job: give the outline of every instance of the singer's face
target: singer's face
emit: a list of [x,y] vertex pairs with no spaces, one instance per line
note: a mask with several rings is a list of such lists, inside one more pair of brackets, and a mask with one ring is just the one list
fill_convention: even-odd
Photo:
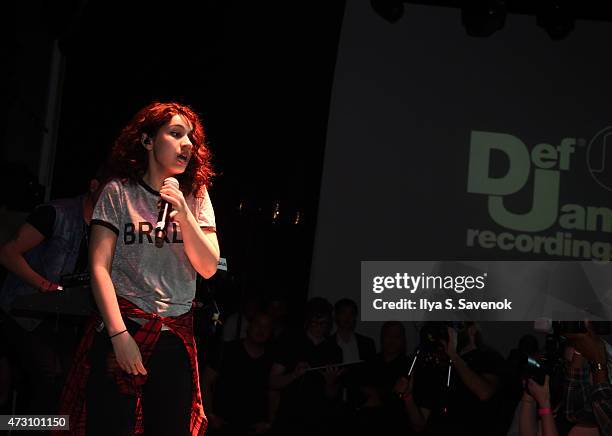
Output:
[[164,177],[180,174],[184,172],[190,160],[193,150],[193,146],[189,137],[192,130],[192,125],[188,120],[179,115],[174,115],[172,119],[161,127],[158,131],[153,140],[149,152],[149,171],[159,174]]

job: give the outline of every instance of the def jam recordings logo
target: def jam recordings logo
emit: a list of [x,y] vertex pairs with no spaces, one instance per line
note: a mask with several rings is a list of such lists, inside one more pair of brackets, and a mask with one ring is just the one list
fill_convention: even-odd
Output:
[[589,171],[594,180],[602,187],[609,191],[612,191],[612,127],[608,126],[596,134],[588,145],[587,154],[587,163]]
[[[493,228],[467,229],[466,245],[472,247],[540,254],[581,259],[594,259],[608,261],[612,259],[612,246],[609,242],[609,235],[612,231],[612,209],[606,207],[608,194],[603,192],[597,204],[583,204],[580,198],[568,199],[561,196],[561,180],[567,177],[569,183],[575,183],[581,171],[572,171],[575,164],[584,164],[585,141],[579,138],[565,137],[553,143],[541,143],[529,147],[521,138],[510,134],[498,132],[472,131],[470,145],[467,192],[478,195],[484,200]],[[587,165],[592,178],[603,188],[612,192],[612,126],[599,132],[591,141],[586,152]],[[494,155],[503,156],[507,163],[500,177],[499,159],[494,159]],[[523,209],[515,210],[507,200],[511,198],[522,203]],[[587,239],[575,238],[574,231],[578,231]],[[577,159],[577,154],[584,155]]]

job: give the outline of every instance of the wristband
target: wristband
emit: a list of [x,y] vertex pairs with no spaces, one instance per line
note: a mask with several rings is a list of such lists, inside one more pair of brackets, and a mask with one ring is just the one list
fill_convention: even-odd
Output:
[[603,371],[605,368],[606,370],[605,364],[601,364],[603,363],[596,361],[598,362],[592,362],[590,363],[590,367],[592,372],[596,372]]
[[545,407],[547,408],[539,408],[538,411],[539,416],[548,415],[552,414],[552,409],[549,407]]
[[122,331],[121,331],[110,336],[109,335],[109,339],[111,339],[123,333],[127,332],[127,329],[126,329]]

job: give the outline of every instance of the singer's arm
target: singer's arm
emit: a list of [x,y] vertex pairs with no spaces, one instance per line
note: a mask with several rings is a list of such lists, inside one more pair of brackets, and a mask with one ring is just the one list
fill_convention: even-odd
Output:
[[131,335],[125,331],[126,327],[120,311],[115,289],[110,273],[117,240],[117,236],[112,230],[100,225],[92,225],[91,231],[89,255],[92,292],[112,343],[116,359],[120,367],[125,371],[133,375],[146,373],[138,346]]
[[170,216],[180,224],[184,247],[185,252],[195,270],[203,277],[208,278],[215,274],[219,260],[220,254],[218,242],[215,232],[201,229],[195,217],[187,205],[183,195],[179,189],[172,185],[166,184],[160,190],[161,197],[173,205],[173,211]]
[[193,214],[187,208],[186,216],[182,217],[178,213],[174,219],[180,224],[184,245],[184,249],[192,265],[199,274],[206,278],[208,278],[215,274],[219,260],[220,254],[216,233],[212,231],[201,229]]
[[117,235],[111,230],[103,226],[97,225],[92,225],[91,231],[89,252],[91,281],[92,292],[109,335],[112,335],[125,329],[126,327],[120,312],[114,286],[111,279],[110,272],[117,239]]

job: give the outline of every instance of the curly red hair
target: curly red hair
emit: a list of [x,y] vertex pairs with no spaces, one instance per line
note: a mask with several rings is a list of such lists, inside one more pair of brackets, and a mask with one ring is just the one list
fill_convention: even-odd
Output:
[[177,176],[184,194],[201,195],[204,187],[209,187],[215,174],[211,164],[211,152],[207,144],[204,129],[199,117],[189,106],[173,102],[164,103],[160,102],[153,102],[140,110],[122,130],[119,136],[114,143],[108,165],[113,176],[123,179],[140,180],[146,171],[148,163],[148,154],[141,141],[143,133],[153,138],[162,126],[171,120],[173,116],[180,115],[190,122],[193,128],[189,136],[193,149],[192,155],[188,165],[184,172]]

